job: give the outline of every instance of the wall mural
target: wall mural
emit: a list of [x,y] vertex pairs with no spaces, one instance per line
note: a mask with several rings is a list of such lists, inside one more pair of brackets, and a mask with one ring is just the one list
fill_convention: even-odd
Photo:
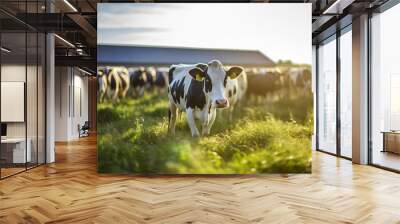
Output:
[[[313,99],[311,89],[311,34],[311,10],[308,4],[252,4],[117,4],[103,3],[98,6],[98,171],[102,173],[171,174],[251,174],[274,173],[311,173],[311,139],[313,128]],[[291,13],[290,18],[282,19],[281,13]]]

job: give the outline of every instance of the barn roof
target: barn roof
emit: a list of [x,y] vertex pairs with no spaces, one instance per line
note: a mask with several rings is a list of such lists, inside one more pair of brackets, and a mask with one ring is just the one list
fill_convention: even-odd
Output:
[[202,62],[202,63],[206,63],[214,59],[220,60],[223,64],[230,65],[237,65],[262,67],[273,66],[274,62],[258,50],[219,49],[175,47],[154,46],[132,45],[98,45],[97,50],[97,60],[99,65],[144,65],[167,66],[178,63],[191,64]]

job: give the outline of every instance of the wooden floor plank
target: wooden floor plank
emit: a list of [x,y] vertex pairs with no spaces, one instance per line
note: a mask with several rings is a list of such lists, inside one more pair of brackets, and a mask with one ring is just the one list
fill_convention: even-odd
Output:
[[318,152],[313,152],[313,173],[296,175],[214,176],[156,176],[118,175],[98,174],[96,167],[96,140],[94,136],[66,144],[56,144],[56,163],[43,166],[0,181],[0,223],[400,223],[400,175],[368,166],[355,165],[348,161]]

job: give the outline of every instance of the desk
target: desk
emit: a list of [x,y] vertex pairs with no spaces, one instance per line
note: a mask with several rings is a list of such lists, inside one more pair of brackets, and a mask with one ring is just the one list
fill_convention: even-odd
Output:
[[22,163],[31,162],[31,145],[32,143],[30,138],[28,138],[26,142],[28,143],[26,149],[27,149],[25,152],[25,138],[4,138],[6,139],[1,139],[1,147],[2,152],[1,153],[2,159],[6,159],[6,163],[12,163],[17,164]]
[[382,152],[390,152],[398,154],[400,154],[400,132],[398,131],[384,131],[383,133],[382,131],[383,137],[383,148]]

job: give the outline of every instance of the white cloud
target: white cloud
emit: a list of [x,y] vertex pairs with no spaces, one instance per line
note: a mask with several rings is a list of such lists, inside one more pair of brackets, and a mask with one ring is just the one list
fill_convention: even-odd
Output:
[[290,59],[296,62],[311,64],[311,4],[264,4],[258,3],[244,4],[143,4],[99,4],[98,11],[98,43],[131,44],[196,47],[219,48],[252,49],[259,49],[274,60],[283,59]]

